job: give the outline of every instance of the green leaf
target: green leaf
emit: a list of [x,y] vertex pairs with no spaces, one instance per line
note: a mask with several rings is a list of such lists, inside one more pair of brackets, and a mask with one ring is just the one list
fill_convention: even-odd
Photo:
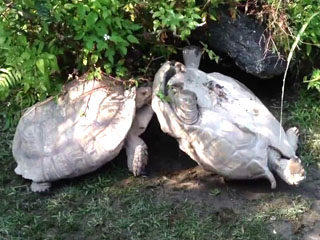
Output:
[[108,31],[107,31],[105,22],[101,20],[99,20],[95,25],[94,29],[95,29],[98,35],[102,37],[106,34],[107,34]]
[[44,74],[45,74],[45,63],[44,59],[41,58],[37,60],[36,65],[41,73]]
[[85,56],[82,60],[83,65],[86,66],[87,66],[88,61],[86,57]]
[[100,40],[98,41],[97,42],[97,49],[99,52],[108,48],[108,44],[105,42]]
[[54,54],[46,53],[42,55],[46,57],[45,58],[49,59],[50,60],[56,60],[56,56]]
[[81,18],[81,21],[84,17],[86,13],[86,10],[84,6],[82,5],[84,4],[78,4],[77,9],[77,13],[79,17],[80,20]]
[[170,103],[171,101],[172,100],[161,91],[158,91],[156,95],[161,101],[164,101]]
[[94,37],[92,36],[85,36],[84,39],[86,49],[90,51],[93,50],[94,46]]
[[210,195],[215,196],[219,195],[221,192],[221,190],[217,188],[212,189],[209,193]]
[[91,61],[93,64],[97,63],[98,59],[99,61],[99,56],[94,54],[91,56]]
[[[47,90],[47,88],[44,83],[45,82],[40,82],[40,86],[39,84],[41,90],[44,92],[48,91]],[[41,98],[41,97],[40,96],[40,98]]]
[[98,18],[98,17],[97,13],[93,12],[90,12],[87,17],[86,20],[86,25],[89,27],[93,26],[96,22]]
[[102,15],[103,19],[105,19],[111,15],[111,11],[106,9],[104,9]]
[[21,58],[24,59],[29,60],[30,56],[29,52],[26,51],[22,53]]
[[69,10],[75,7],[75,5],[74,4],[66,3],[65,5],[64,3],[64,8],[68,10]]
[[28,82],[24,82],[23,86],[24,84],[24,88],[23,89],[25,90],[23,90],[25,94],[30,88],[30,84]]
[[155,18],[162,16],[162,13],[159,11],[157,11],[153,13],[152,17]]
[[139,44],[139,40],[134,36],[133,35],[129,35],[127,38],[127,39],[130,43],[134,43]]
[[307,51],[306,52],[307,56],[311,56],[310,55],[312,48],[312,46],[308,44],[306,45],[306,49]]
[[130,28],[132,31],[136,31],[141,29],[142,27],[143,26],[136,24],[131,23],[133,22],[129,22],[130,24]]
[[44,46],[44,42],[41,41],[39,44],[37,52],[38,54],[42,53]]
[[110,36],[110,41],[113,41],[115,43],[119,43],[124,41],[123,38],[115,34],[112,34],[111,38]]
[[158,20],[154,20],[153,23],[153,30],[156,31],[161,25],[160,21]]
[[127,53],[127,48],[123,46],[120,46],[119,49],[122,56],[125,56]]
[[106,64],[104,65],[104,69],[106,73],[107,74],[111,74],[112,72],[112,68],[111,64]]
[[0,37],[0,45],[4,44],[6,39],[5,37]]
[[115,63],[114,62],[114,60],[115,50],[113,48],[109,48],[105,53],[105,58],[106,56],[111,64]]
[[74,40],[80,40],[84,37],[85,33],[84,31],[77,33],[74,38]]

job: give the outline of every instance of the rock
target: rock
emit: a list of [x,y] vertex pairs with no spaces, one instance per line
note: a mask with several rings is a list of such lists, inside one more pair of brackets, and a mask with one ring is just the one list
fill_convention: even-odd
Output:
[[265,52],[266,41],[267,37],[264,31],[265,28],[255,20],[252,19],[241,13],[239,15],[236,19],[232,19],[226,10],[221,9],[219,21],[213,21],[211,19],[208,23],[208,43],[209,47],[216,51],[219,51],[228,54],[234,61],[239,68],[262,79],[270,78],[284,73],[286,65],[286,61],[280,58],[269,50]]

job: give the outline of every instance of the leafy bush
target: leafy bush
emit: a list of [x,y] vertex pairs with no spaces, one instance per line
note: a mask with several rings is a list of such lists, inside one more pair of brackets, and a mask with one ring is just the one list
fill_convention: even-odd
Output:
[[[133,75],[145,75],[151,62],[161,56],[167,57],[175,51],[175,47],[181,46],[181,41],[186,41],[192,30],[208,16],[213,18],[217,17],[215,10],[221,4],[229,4],[231,13],[234,17],[239,9],[252,15],[266,24],[271,35],[274,49],[288,51],[299,30],[304,23],[306,18],[319,11],[319,4],[317,0],[293,1],[269,0],[256,1],[246,0],[170,0],[166,1],[156,0],[71,0],[3,0],[0,6],[0,100],[5,104],[0,104],[0,112],[7,118],[7,124],[16,122],[22,110],[31,105],[48,97],[57,95],[68,76],[75,68],[80,74],[87,71],[93,71],[91,77],[99,78],[103,74],[129,79]],[[308,43],[304,48],[302,56],[310,59],[318,53],[320,35],[319,28],[320,14],[311,21],[300,41]],[[311,87],[316,85],[317,77],[310,82]],[[134,68],[128,69],[130,57]],[[129,52],[139,52],[137,56]],[[138,56],[140,64],[136,64]],[[317,76],[316,71],[313,76]]]
[[160,1],[151,5],[151,9],[153,20],[153,30],[158,33],[159,36],[163,29],[168,29],[172,31],[174,35],[179,37],[184,40],[191,34],[191,30],[196,28],[199,23],[200,18],[200,8],[196,6],[195,1],[186,1],[185,4],[178,4],[178,1]]
[[315,69],[312,74],[309,80],[308,81],[307,75],[304,79],[304,81],[308,83],[308,88],[313,88],[319,91],[320,93],[320,69]]
[[[279,57],[284,57],[288,56],[296,39],[299,37],[298,45],[301,51],[297,51],[297,47],[295,47],[295,58],[297,61],[308,61],[314,67],[320,67],[313,61],[319,58],[320,51],[320,33],[319,29],[320,25],[320,2],[317,0],[303,0],[305,1],[295,0],[286,1],[278,0],[270,0],[256,1],[246,0],[244,8],[247,14],[252,15],[266,25],[266,30],[269,34],[269,38],[267,40],[267,47],[273,51],[278,53]],[[316,70],[309,80],[309,87],[316,87],[318,79],[318,75]],[[305,31],[300,32],[300,30],[306,25]]]
[[[319,32],[320,24],[320,2],[317,0],[309,0],[299,1],[295,0],[289,2],[287,11],[289,18],[290,24],[294,35],[296,36],[297,32],[308,19],[311,18],[309,23],[306,29],[301,37],[300,45],[304,45],[302,46],[303,51],[299,51],[300,58],[304,59],[309,61],[313,67],[320,67],[318,62],[313,61],[319,58],[320,50],[320,30]],[[308,84],[308,88],[315,88],[320,92],[320,73],[319,69],[315,69],[310,78],[306,77],[305,79]]]
[[[0,110],[10,123],[17,119],[20,112],[25,108],[48,97],[58,94],[61,86],[65,81],[67,74],[75,68],[81,73],[89,70],[102,69],[104,73],[126,78],[130,75],[125,65],[125,58],[129,49],[147,43],[149,39],[144,39],[143,33],[150,33],[156,36],[156,41],[164,37],[159,33],[172,30],[178,38],[185,39],[196,26],[200,19],[200,9],[196,7],[195,1],[142,1],[133,0],[129,1],[121,0],[74,0],[70,1],[64,0],[17,0],[13,1],[5,0],[0,6],[0,99],[8,104]],[[146,21],[146,16],[139,14],[138,8],[143,8],[145,12],[151,14],[151,20],[148,27],[141,19]],[[145,56],[151,56],[146,51]],[[152,51],[157,48],[150,48]]]
[[[73,34],[72,37],[74,41],[78,41],[81,45],[80,54],[83,66],[96,64],[99,61],[103,61],[106,72],[110,74],[114,71],[122,78],[125,74],[125,70],[123,66],[123,61],[118,61],[126,56],[128,46],[131,44],[138,44],[139,40],[133,35],[137,30],[141,29],[141,26],[131,21],[125,14],[123,10],[126,1],[112,1],[101,0],[97,1],[85,1],[77,2],[73,4],[69,3],[64,4],[63,7],[66,12],[65,14],[67,17],[65,21],[72,30]],[[118,62],[114,63],[117,58]],[[116,70],[112,68],[116,66]]]
[[[57,61],[57,56],[63,53],[63,49],[58,43],[57,39],[54,34],[48,34],[48,18],[42,18],[39,13],[42,6],[41,0],[36,2],[29,1],[8,1],[0,5],[0,16],[1,14],[0,26],[0,100],[7,101],[6,109],[1,111],[7,118],[7,123],[18,119],[20,110],[34,103],[58,92],[61,85],[57,78],[52,78],[52,76],[58,73],[59,69]],[[43,10],[41,14],[46,14]]]

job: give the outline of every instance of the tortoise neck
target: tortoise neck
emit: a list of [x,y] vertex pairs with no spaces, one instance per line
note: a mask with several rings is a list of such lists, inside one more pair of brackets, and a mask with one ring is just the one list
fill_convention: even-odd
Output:
[[200,64],[201,56],[201,50],[199,47],[193,46],[188,46],[183,49],[183,55],[184,63],[187,68],[191,68],[198,69]]

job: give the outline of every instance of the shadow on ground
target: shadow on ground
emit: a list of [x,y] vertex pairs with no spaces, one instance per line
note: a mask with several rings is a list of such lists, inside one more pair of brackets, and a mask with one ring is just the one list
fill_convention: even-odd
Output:
[[[269,181],[265,180],[237,181],[226,181],[222,176],[205,171],[180,150],[176,140],[163,133],[155,116],[154,117],[142,137],[149,147],[149,162],[147,168],[147,178],[134,178],[129,174],[122,174],[127,167],[125,152],[121,152],[118,157],[95,172],[78,178],[63,180],[54,183],[50,193],[46,197],[33,195],[27,190],[28,181],[16,176],[12,177],[15,163],[11,161],[7,168],[12,174],[1,181],[9,187],[3,189],[8,192],[6,197],[8,206],[18,199],[10,196],[16,194],[20,194],[30,200],[24,200],[22,205],[48,201],[53,203],[51,208],[60,207],[59,203],[53,201],[64,195],[67,208],[62,210],[62,203],[60,212],[69,211],[69,206],[78,205],[84,208],[104,199],[108,200],[108,194],[113,193],[112,205],[108,211],[121,212],[130,201],[128,195],[133,194],[131,202],[135,203],[140,194],[152,195],[160,202],[171,203],[175,206],[180,206],[187,202],[192,204],[197,212],[196,221],[209,219],[209,223],[221,223],[222,233],[230,230],[232,224],[236,225],[242,237],[244,231],[260,231],[261,225],[267,225],[268,232],[275,237],[270,239],[297,239],[320,240],[320,170],[315,166],[307,168],[307,180],[297,187],[290,186],[277,177],[277,190],[271,190]],[[183,220],[177,207],[169,210],[174,212],[169,217],[169,221]],[[95,200],[88,203],[84,195],[88,194]],[[274,92],[279,92],[280,85],[273,86],[267,84],[270,88],[274,87]],[[133,225],[132,221],[141,219],[138,217],[130,219],[129,227]],[[88,211],[79,215],[88,217],[92,212]],[[101,205],[97,206],[96,214],[101,213]],[[227,239],[237,239],[237,234]],[[270,103],[270,97],[264,101]],[[238,238],[241,239],[252,239],[248,233],[249,238]],[[0,239],[1,237],[1,220],[0,222]],[[68,193],[72,196],[78,196],[68,198]],[[143,209],[144,202],[139,208]],[[160,213],[161,220],[164,213]],[[30,209],[24,210],[27,214]],[[109,227],[106,232],[110,234]],[[119,203],[118,198],[123,198]],[[194,229],[200,229],[196,225]],[[226,239],[224,236],[218,239]],[[125,211],[124,216],[129,214]],[[94,216],[93,220],[99,219]],[[19,189],[19,193],[14,189]],[[151,204],[155,203],[152,199]],[[196,224],[192,221],[191,225]],[[241,222],[238,226],[237,221]]]
[[[147,131],[142,137],[148,143],[150,158],[147,169],[148,179],[153,182],[158,186],[155,190],[159,198],[181,201],[187,199],[196,203],[209,205],[215,211],[220,214],[227,212],[237,214],[243,214],[254,209],[256,212],[263,211],[287,212],[288,216],[296,211],[302,211],[300,217],[293,220],[297,221],[282,221],[275,217],[271,217],[269,224],[270,231],[281,236],[285,239],[301,239],[316,240],[320,239],[320,171],[316,166],[308,168],[307,175],[307,180],[299,186],[290,186],[276,176],[277,186],[276,190],[271,190],[269,181],[264,179],[241,181],[226,181],[223,177],[206,171],[201,168],[183,152],[179,150],[177,142],[169,136],[162,132],[155,116],[151,122]],[[296,206],[307,203],[310,204],[308,210],[299,210]],[[123,154],[116,163],[125,167],[125,157]],[[273,214],[277,216],[277,212]]]

